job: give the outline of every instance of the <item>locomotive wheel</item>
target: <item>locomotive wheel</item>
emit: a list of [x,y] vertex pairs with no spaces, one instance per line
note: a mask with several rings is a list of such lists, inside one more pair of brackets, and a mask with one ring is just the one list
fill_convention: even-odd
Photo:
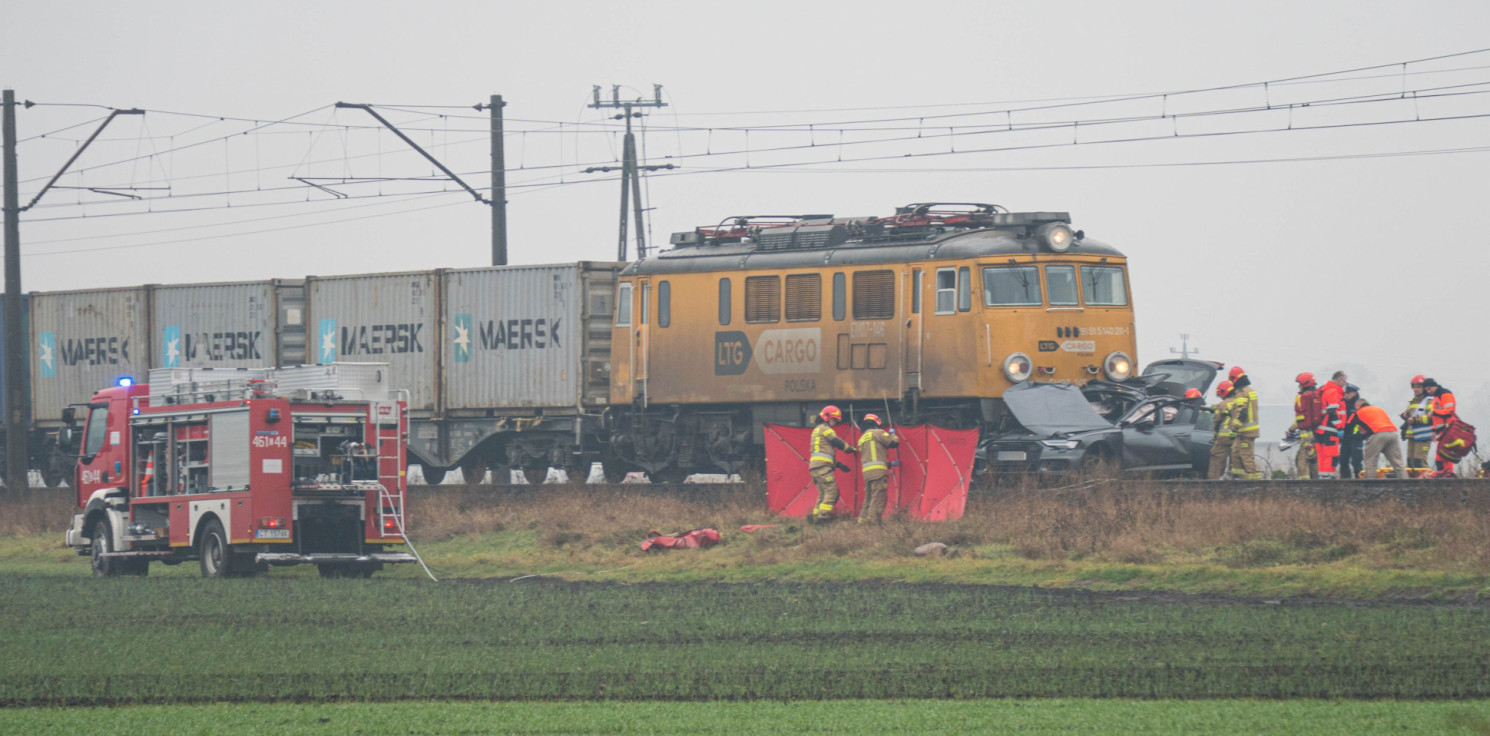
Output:
[[48,488],[55,488],[60,486],[64,478],[64,474],[60,471],[44,469],[41,473],[43,484]]
[[110,527],[106,520],[101,519],[95,522],[91,548],[91,564],[93,575],[100,577],[110,577],[122,574],[122,567],[117,558],[103,558],[102,554],[113,552],[115,548]]
[[549,467],[546,463],[541,465],[528,465],[521,467],[528,485],[540,485],[544,483],[548,475]]
[[233,576],[235,572],[233,555],[224,530],[220,522],[214,518],[204,527],[202,537],[199,543],[199,556],[201,573],[204,578],[220,578]]
[[437,467],[424,464],[420,464],[421,475],[424,479],[425,485],[435,486],[443,484],[450,474],[450,469]]
[[681,484],[688,476],[692,475],[692,471],[675,465],[652,472],[647,473],[652,482],[658,484]]

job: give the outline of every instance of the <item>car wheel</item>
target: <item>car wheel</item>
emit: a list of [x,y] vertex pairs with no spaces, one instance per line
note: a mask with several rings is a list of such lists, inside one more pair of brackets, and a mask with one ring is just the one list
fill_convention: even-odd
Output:
[[102,555],[115,551],[115,547],[110,526],[104,518],[95,522],[91,548],[91,563],[93,576],[106,577],[121,575],[122,571],[121,559],[113,558],[107,558]]
[[214,519],[207,523],[203,530],[198,549],[201,573],[204,578],[221,578],[233,576],[233,555],[223,527],[218,520]]

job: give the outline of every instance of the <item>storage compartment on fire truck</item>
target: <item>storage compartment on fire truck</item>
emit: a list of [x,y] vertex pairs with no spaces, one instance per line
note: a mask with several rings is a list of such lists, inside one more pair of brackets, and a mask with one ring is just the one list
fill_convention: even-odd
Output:
[[294,423],[293,462],[294,481],[297,486],[304,486],[349,483],[355,481],[378,481],[375,450],[364,440],[364,425],[362,417],[354,415],[329,415],[296,413]]
[[319,553],[361,553],[364,537],[363,505],[360,499],[354,501],[329,500],[323,501],[296,501],[294,538],[297,542],[297,551],[302,554]]

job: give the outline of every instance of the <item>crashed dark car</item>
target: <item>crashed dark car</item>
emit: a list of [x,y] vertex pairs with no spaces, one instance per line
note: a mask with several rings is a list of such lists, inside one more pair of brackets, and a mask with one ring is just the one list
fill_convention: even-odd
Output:
[[1004,392],[1004,402],[1008,411],[1004,425],[982,448],[995,474],[1082,470],[1108,465],[1127,471],[1166,475],[1205,475],[1213,436],[1213,417],[1202,401],[1182,398],[1189,387],[1205,393],[1222,365],[1206,361],[1172,360],[1150,364],[1142,375],[1126,383],[1092,382],[1083,387],[1067,384],[1022,383]]

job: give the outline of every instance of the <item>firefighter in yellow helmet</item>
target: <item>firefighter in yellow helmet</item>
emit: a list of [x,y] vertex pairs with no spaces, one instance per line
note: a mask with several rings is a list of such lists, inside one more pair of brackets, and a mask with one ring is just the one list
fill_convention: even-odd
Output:
[[1255,457],[1255,443],[1260,433],[1258,417],[1258,395],[1251,387],[1250,379],[1239,365],[1230,370],[1229,378],[1233,384],[1233,393],[1230,409],[1231,423],[1237,434],[1232,446],[1231,469],[1232,476],[1251,480],[1261,479],[1262,475],[1257,469]]
[[869,521],[880,523],[883,518],[887,496],[889,464],[887,457],[888,448],[898,446],[899,440],[893,428],[885,430],[879,417],[874,414],[868,414],[863,417],[867,428],[858,439],[858,452],[866,488],[865,502],[857,522],[862,523]]
[[825,521],[830,518],[839,497],[834,471],[840,465],[836,457],[835,448],[850,452],[856,451],[835,433],[834,428],[843,421],[842,411],[834,405],[828,405],[821,410],[818,416],[821,421],[812,431],[810,443],[809,473],[819,491],[818,502],[810,514],[808,521]]
[[1212,407],[1214,436],[1207,478],[1213,480],[1221,479],[1225,475],[1235,437],[1235,432],[1230,423],[1230,409],[1233,384],[1228,380],[1223,380],[1216,386],[1216,395],[1222,400]]

